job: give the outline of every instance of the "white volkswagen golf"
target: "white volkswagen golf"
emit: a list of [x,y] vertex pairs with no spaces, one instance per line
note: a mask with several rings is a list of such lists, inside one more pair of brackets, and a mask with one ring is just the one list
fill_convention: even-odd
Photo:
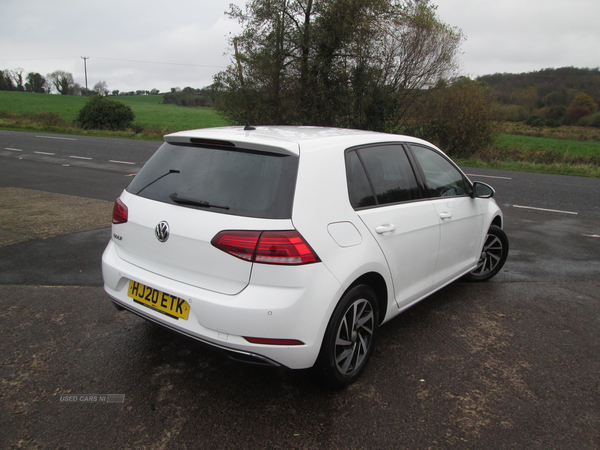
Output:
[[331,387],[343,387],[354,381],[364,368],[374,348],[378,327],[436,290],[463,276],[484,281],[500,271],[508,254],[508,239],[502,230],[503,215],[493,198],[494,190],[484,183],[472,183],[442,151],[425,141],[406,136],[351,130],[313,127],[245,127],[194,130],[167,135],[165,141],[115,202],[111,239],[101,259],[105,289],[116,305],[185,335],[227,351],[230,355],[294,369],[315,367]]

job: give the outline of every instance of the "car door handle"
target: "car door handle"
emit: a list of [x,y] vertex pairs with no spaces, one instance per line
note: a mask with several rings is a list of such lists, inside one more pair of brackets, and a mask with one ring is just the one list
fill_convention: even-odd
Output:
[[393,224],[385,224],[378,226],[375,230],[378,234],[382,234],[389,233],[395,230],[395,225]]
[[452,213],[448,212],[443,212],[439,214],[439,217],[443,220],[447,220],[452,218]]

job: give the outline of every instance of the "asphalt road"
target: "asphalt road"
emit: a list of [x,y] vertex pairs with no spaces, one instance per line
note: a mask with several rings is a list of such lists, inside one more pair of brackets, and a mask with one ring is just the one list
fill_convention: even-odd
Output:
[[[595,449],[600,447],[600,303],[600,180],[467,168],[470,177],[494,185],[512,248],[504,271],[490,282],[479,284],[455,282],[382,327],[374,356],[360,381],[343,391],[331,391],[322,387],[309,371],[276,370],[234,363],[212,350],[113,308],[101,287],[100,255],[110,236],[108,207],[160,143],[74,137],[80,141],[36,137],[33,133],[0,132],[0,209],[8,224],[0,221],[0,231],[11,241],[0,247],[0,379],[0,448],[308,448],[313,449],[404,448],[408,449],[483,448]],[[40,231],[41,224],[51,221],[53,226]]]

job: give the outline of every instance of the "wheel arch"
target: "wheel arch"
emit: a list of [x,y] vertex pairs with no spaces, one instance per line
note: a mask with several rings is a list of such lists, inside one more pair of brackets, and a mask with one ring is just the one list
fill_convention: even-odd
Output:
[[502,229],[503,227],[503,221],[501,216],[499,215],[497,215],[492,221],[490,225],[495,225]]
[[346,290],[344,294],[356,286],[362,284],[370,286],[376,294],[379,318],[378,319],[378,324],[382,323],[387,313],[388,295],[388,287],[382,275],[376,272],[371,272],[364,274],[355,280]]

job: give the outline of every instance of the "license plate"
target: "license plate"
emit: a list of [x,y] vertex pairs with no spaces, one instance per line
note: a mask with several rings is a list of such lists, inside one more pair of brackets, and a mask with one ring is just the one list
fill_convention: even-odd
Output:
[[130,280],[128,292],[128,296],[132,298],[136,302],[156,310],[176,319],[180,318],[186,320],[188,319],[190,308],[188,303],[184,300],[172,295],[168,294],[134,281]]

